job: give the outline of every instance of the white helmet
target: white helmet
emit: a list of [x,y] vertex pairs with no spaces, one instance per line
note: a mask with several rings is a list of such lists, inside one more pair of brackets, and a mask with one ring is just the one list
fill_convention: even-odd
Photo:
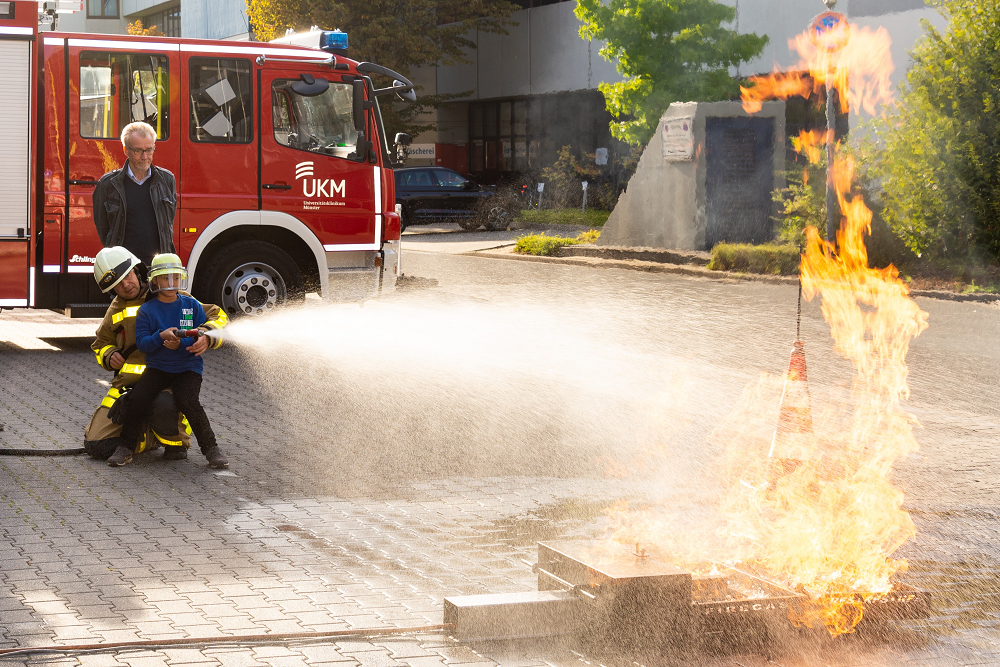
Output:
[[95,258],[94,271],[94,278],[103,293],[109,292],[118,284],[135,268],[141,265],[141,260],[127,249],[121,246],[117,246],[101,249]]

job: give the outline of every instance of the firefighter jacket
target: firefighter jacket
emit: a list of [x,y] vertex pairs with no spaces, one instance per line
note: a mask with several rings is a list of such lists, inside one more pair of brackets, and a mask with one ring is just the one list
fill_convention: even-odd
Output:
[[[112,381],[112,387],[115,399],[122,388],[134,384],[145,369],[145,356],[135,345],[135,318],[139,308],[151,295],[148,290],[146,285],[135,299],[129,300],[116,296],[96,332],[96,338],[91,346],[96,356],[97,363],[106,370],[113,371],[110,362],[112,354],[116,351],[120,353],[128,352],[125,363]],[[228,322],[228,317],[219,307],[211,304],[202,304],[208,321],[199,328],[203,330],[222,329]],[[212,339],[211,349],[217,349],[222,343],[221,338]]]
[[[95,188],[92,201],[95,225],[103,247],[121,246],[125,236],[126,200],[124,180],[129,177],[124,166],[104,174]],[[152,165],[151,174],[150,194],[155,212],[158,233],[160,253],[175,252],[173,241],[173,225],[176,207],[176,188],[174,175],[168,170]]]
[[[135,346],[135,317],[139,307],[151,296],[145,286],[137,298],[128,301],[116,296],[97,331],[97,336],[92,345],[98,363],[105,369],[111,371],[110,360],[113,352],[127,353],[125,364],[115,377],[106,395],[93,414],[85,432],[84,445],[89,455],[103,460],[112,454],[118,445],[122,426],[110,421],[108,412],[124,387],[134,384],[145,370],[145,356]],[[148,430],[135,450],[138,453],[161,444],[165,445],[189,447],[191,430],[185,416],[177,411],[172,399],[161,396],[154,401],[153,412]],[[204,330],[221,328],[227,324],[228,318],[218,306],[203,305],[208,321],[200,328]],[[213,339],[212,348],[221,346],[221,339]]]

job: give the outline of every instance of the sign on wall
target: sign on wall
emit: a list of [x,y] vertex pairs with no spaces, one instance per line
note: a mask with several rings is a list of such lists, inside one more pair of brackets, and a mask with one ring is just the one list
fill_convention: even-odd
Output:
[[434,160],[436,157],[436,144],[430,143],[432,144],[411,144],[407,150],[407,156],[411,159],[427,159]]
[[691,161],[694,155],[694,122],[692,117],[682,117],[680,118],[671,118],[664,121],[662,132],[662,154],[665,161],[672,162]]

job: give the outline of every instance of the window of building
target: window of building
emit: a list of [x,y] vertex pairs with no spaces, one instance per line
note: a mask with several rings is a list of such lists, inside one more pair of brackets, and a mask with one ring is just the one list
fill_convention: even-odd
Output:
[[275,139],[280,144],[292,148],[349,159],[358,159],[356,148],[358,134],[353,122],[353,85],[345,83],[331,83],[324,93],[312,96],[303,96],[293,91],[292,86],[298,79],[279,79],[272,82],[272,108]]
[[118,0],[87,0],[87,14],[88,18],[119,18],[119,13]]
[[169,74],[167,56],[143,54],[83,52],[80,57],[80,133],[83,138],[117,139],[125,125],[135,121],[145,121],[156,129],[158,139],[166,139],[169,135]]
[[528,135],[529,125],[528,100],[513,100],[508,101],[476,103],[470,104],[469,126],[470,130],[469,167],[471,173],[480,173],[484,171],[526,171],[530,166]]
[[162,32],[165,36],[174,37],[181,37],[180,7],[169,9],[144,16],[141,20],[144,27],[149,28],[155,27],[158,32]]
[[189,65],[189,88],[190,104],[189,135],[192,141],[203,143],[250,143],[253,137],[252,113],[251,65],[249,60],[239,59],[191,58]]

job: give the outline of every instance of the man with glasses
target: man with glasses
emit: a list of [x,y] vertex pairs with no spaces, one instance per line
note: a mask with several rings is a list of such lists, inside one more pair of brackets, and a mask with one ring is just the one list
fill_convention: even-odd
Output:
[[126,161],[122,168],[103,174],[93,193],[93,214],[97,232],[104,247],[124,246],[148,266],[156,254],[175,252],[173,241],[173,223],[176,206],[176,193],[175,178],[170,171],[153,165],[156,136],[154,128],[145,122],[134,122],[125,126],[121,135]]

